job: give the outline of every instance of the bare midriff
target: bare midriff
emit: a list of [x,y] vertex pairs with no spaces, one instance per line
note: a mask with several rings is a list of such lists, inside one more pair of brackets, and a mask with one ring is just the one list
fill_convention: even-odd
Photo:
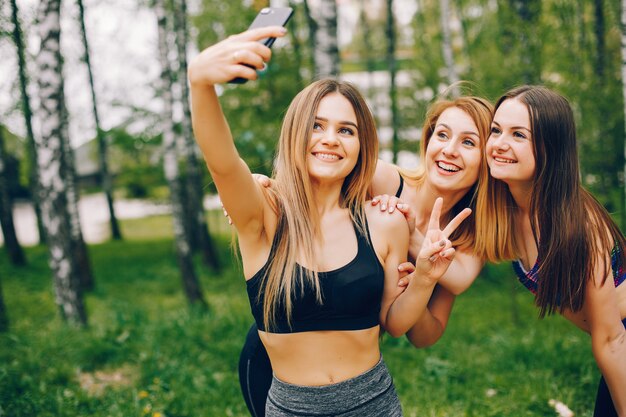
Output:
[[368,329],[349,331],[318,331],[283,334],[259,332],[260,337],[265,346],[271,361],[274,374],[279,380],[297,385],[310,386],[320,386],[332,384],[344,381],[359,375],[374,367],[380,359],[379,340],[380,327],[376,326]]

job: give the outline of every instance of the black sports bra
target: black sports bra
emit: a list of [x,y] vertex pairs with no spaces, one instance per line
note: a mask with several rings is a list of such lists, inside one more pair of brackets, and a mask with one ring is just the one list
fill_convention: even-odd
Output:
[[403,190],[404,182],[404,180],[401,174],[399,174],[400,182],[400,184],[397,191],[395,195],[395,197],[399,198],[400,197]]
[[[347,264],[335,270],[318,273],[322,295],[322,303],[318,304],[312,284],[304,280],[296,280],[296,287],[292,294],[292,303],[291,326],[287,323],[285,312],[279,308],[276,321],[268,331],[275,333],[294,333],[299,332],[333,330],[343,331],[367,329],[379,325],[379,316],[384,284],[384,270],[373,248],[366,221],[365,228],[367,236],[362,235],[355,226],[358,248],[355,258]],[[266,331],[263,316],[263,295],[261,286],[262,278],[269,269],[269,258],[265,265],[247,282],[247,290],[252,312],[259,330]],[[295,274],[302,274],[305,268],[297,264]],[[274,248],[270,252],[271,258]],[[261,290],[261,297],[257,296]]]

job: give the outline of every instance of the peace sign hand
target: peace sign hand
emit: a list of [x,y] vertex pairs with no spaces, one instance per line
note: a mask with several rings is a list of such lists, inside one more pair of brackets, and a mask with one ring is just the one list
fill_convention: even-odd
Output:
[[430,217],[428,229],[424,237],[421,248],[416,259],[416,273],[426,280],[431,285],[436,283],[446,271],[454,257],[455,250],[452,246],[451,242],[448,238],[457,228],[471,213],[471,209],[466,208],[451,220],[445,228],[441,231],[439,222],[443,200],[442,198],[437,198],[434,204]]

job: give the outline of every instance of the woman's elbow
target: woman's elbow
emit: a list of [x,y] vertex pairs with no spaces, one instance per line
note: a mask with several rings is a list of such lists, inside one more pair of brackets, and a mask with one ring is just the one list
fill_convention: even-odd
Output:
[[402,329],[397,326],[392,325],[388,325],[385,329],[392,337],[397,338],[402,336],[405,332],[406,331]]
[[623,358],[626,353],[626,329],[622,328],[619,332],[599,335],[598,332],[592,332],[592,351],[597,363],[601,366],[603,362],[611,363],[616,358]]
[[434,345],[441,337],[442,333],[435,334],[431,333],[417,332],[412,329],[406,333],[406,337],[413,346],[417,348],[426,348]]

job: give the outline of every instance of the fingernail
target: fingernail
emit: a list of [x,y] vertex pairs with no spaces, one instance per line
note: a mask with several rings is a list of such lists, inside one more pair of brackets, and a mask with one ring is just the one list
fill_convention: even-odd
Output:
[[287,33],[287,29],[283,27],[280,29],[281,33],[285,34]]
[[442,240],[439,242],[439,246],[442,247],[444,247],[446,242],[444,241],[446,240]]
[[386,205],[384,204],[382,205],[381,206],[381,210],[384,210],[382,211],[386,210]]
[[394,211],[394,207],[392,207],[389,209],[389,213],[392,213]]

